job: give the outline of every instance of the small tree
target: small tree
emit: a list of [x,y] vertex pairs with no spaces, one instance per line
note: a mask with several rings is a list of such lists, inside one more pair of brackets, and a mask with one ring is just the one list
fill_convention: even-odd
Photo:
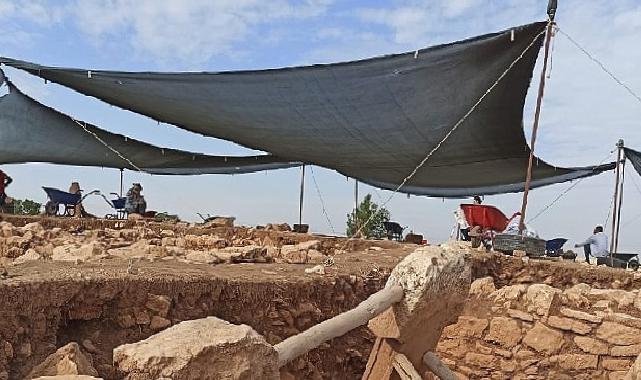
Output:
[[20,200],[14,199],[10,205],[14,214],[25,215],[39,215],[42,204],[28,199],[24,200]]
[[379,208],[379,206],[371,200],[371,194],[367,194],[354,212],[347,214],[347,236],[352,237],[359,233],[359,235],[368,238],[382,238],[386,237],[386,231],[383,223],[390,220],[390,214],[388,210],[384,208]]

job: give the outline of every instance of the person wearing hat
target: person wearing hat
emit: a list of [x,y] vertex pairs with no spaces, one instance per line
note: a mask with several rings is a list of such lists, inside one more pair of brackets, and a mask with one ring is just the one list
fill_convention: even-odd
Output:
[[146,202],[143,195],[141,194],[142,188],[141,184],[135,182],[132,187],[128,191],[126,195],[125,210],[129,213],[140,214],[144,214],[146,211]]
[[603,232],[604,230],[602,225],[598,225],[594,228],[593,235],[588,238],[582,243],[575,244],[575,248],[582,247],[584,248],[585,257],[587,263],[590,263],[589,257],[594,256],[597,260],[597,265],[600,258],[605,257],[609,255],[608,246],[608,239],[607,235]]
[[4,206],[6,204],[4,203],[9,203],[9,201],[8,197],[5,192],[6,187],[13,182],[12,178],[7,175],[0,168],[0,207]]

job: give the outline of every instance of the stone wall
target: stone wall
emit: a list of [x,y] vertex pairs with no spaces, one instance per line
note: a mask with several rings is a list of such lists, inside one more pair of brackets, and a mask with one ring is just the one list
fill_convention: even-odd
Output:
[[641,350],[641,295],[638,290],[600,289],[581,283],[561,289],[549,284],[531,284],[519,283],[496,288],[493,277],[478,278],[472,285],[471,295],[464,311],[456,323],[445,328],[437,349],[437,354],[463,379],[622,379]]

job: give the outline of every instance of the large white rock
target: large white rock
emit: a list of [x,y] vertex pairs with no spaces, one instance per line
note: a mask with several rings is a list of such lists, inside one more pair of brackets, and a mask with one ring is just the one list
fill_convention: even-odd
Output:
[[201,319],[183,322],[137,343],[123,345],[114,349],[114,364],[127,375],[126,379],[146,380],[168,378],[175,380],[254,379],[279,379],[277,352],[263,338],[250,327],[245,325],[233,325],[226,321],[213,317]]

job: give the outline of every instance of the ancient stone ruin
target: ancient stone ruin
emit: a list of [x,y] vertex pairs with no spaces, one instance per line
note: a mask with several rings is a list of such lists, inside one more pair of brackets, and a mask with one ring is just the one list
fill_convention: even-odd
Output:
[[449,243],[437,248],[380,241],[351,240],[294,233],[282,224],[259,228],[232,227],[227,223],[202,225],[132,222],[13,218],[0,223],[0,379],[255,379],[416,379],[640,379],[641,327],[641,276],[635,272],[560,261],[538,260],[481,252],[461,243]]

